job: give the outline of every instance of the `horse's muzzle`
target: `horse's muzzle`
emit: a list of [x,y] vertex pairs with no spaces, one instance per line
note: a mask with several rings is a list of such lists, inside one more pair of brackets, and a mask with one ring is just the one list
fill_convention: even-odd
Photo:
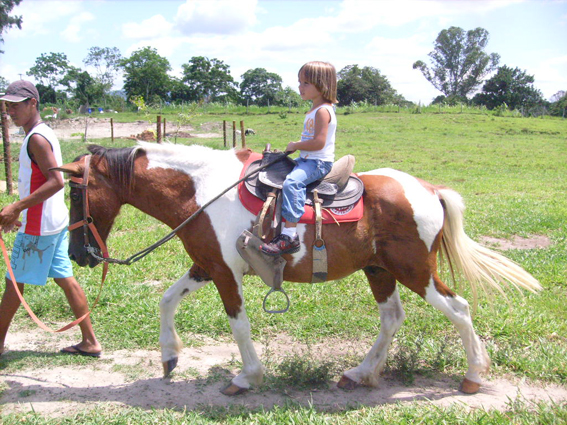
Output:
[[85,251],[78,255],[76,255],[73,253],[69,253],[69,257],[71,260],[76,262],[80,267],[84,267],[89,266],[90,268],[94,268],[95,266],[99,264],[100,261],[95,258],[91,255],[85,250]]

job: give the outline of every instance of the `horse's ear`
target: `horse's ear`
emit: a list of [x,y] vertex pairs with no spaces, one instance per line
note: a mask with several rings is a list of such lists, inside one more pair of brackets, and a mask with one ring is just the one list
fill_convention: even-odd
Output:
[[80,177],[83,175],[84,169],[84,163],[81,161],[79,161],[71,163],[65,164],[60,167],[56,167],[49,169],[51,170],[60,171],[65,173],[70,174],[73,176]]

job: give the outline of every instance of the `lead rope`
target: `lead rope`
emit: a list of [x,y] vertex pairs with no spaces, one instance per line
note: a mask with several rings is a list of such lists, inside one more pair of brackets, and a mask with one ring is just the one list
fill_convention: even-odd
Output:
[[220,193],[202,206],[195,212],[167,235],[153,244],[124,260],[121,260],[108,257],[102,257],[98,255],[95,248],[89,247],[89,253],[99,261],[109,263],[124,265],[130,265],[140,260],[162,245],[164,244],[176,236],[177,232],[180,230],[193,220],[206,208],[236,186],[253,175],[273,164],[282,160],[291,154],[293,152],[284,152],[284,155],[278,157],[274,160],[250,172]]

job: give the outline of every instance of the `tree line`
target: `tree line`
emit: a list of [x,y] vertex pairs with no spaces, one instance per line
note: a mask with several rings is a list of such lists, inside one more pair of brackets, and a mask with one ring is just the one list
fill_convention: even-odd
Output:
[[[231,75],[230,66],[219,59],[193,55],[182,67],[182,75],[178,78],[168,74],[172,69],[170,62],[151,47],[140,48],[125,59],[117,47],[91,47],[83,61],[89,71],[71,65],[64,52],[41,54],[25,75],[35,78],[43,102],[73,106],[86,105],[118,109],[127,100],[134,106],[167,102],[219,102],[235,104],[298,106],[303,102],[298,93],[290,87],[283,87],[281,76],[262,68],[251,69],[242,74],[240,84]],[[503,108],[520,111],[525,115],[544,108],[552,114],[564,116],[567,106],[566,91],[558,91],[549,102],[544,99],[541,91],[534,87],[535,77],[518,68],[500,64],[500,55],[486,52],[490,34],[483,27],[467,31],[453,26],[440,32],[429,55],[430,65],[419,59],[413,65],[442,95],[433,99],[432,104],[453,104],[482,105],[489,109]],[[376,105],[393,104],[407,107],[411,104],[393,88],[388,79],[376,67],[349,65],[338,71],[338,96],[341,107],[363,102]],[[22,16],[10,16],[11,9],[22,0],[0,0],[0,42],[4,31],[15,26],[21,28]],[[113,91],[114,83],[121,74],[124,82],[123,90]],[[0,91],[10,83],[0,76]]]

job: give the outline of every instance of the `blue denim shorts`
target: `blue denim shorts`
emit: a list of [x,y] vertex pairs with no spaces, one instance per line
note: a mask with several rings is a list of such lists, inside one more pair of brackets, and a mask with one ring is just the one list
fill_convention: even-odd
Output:
[[[45,285],[48,278],[65,278],[74,276],[71,262],[68,255],[68,233],[66,228],[64,231],[58,234],[46,236],[37,236],[20,233],[16,236],[11,257],[11,265],[17,282],[41,286]],[[6,273],[6,278],[11,279],[8,273]]]

